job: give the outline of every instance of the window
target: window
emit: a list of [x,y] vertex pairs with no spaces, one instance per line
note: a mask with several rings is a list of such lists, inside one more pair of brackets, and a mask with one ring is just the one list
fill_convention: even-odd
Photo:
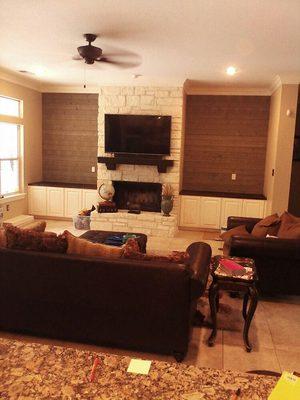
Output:
[[0,114],[1,118],[0,125],[0,196],[12,195],[20,192],[22,180],[21,178],[23,173],[22,168],[22,156],[21,152],[22,146],[21,140],[22,136],[22,125],[18,123],[5,122],[9,119],[2,116],[15,117],[16,120],[20,120],[21,116],[22,101],[0,96]]
[[19,100],[14,99],[2,96],[0,96],[0,114],[10,116],[17,117],[21,117],[22,111],[22,102]]

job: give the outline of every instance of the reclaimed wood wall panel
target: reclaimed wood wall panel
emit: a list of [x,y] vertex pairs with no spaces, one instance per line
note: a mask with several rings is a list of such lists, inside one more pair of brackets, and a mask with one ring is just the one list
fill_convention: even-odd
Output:
[[[237,96],[215,95],[187,95],[186,112],[184,158],[182,188],[184,190],[225,192],[233,193],[263,194],[264,173],[268,127],[270,96]],[[237,178],[234,182],[231,178],[232,173],[236,174]]]
[[98,94],[47,93],[43,93],[43,180],[53,182],[77,183],[92,184],[96,183],[97,178],[96,173],[91,172],[91,167],[95,166],[97,171],[98,122]]

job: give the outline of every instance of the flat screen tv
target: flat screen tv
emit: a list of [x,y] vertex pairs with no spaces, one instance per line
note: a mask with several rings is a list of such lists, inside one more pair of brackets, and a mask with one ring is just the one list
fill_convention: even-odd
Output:
[[137,115],[105,114],[105,152],[158,155],[170,155],[170,149],[171,116]]

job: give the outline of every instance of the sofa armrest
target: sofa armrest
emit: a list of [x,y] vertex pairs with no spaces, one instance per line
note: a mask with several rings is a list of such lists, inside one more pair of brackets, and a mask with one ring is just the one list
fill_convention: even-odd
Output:
[[210,269],[211,253],[211,247],[207,243],[201,242],[195,242],[188,246],[187,251],[190,257],[188,263],[188,267],[191,274],[191,295],[192,299],[200,297],[204,292],[206,288],[208,278]]
[[246,225],[247,230],[250,234],[255,225],[261,220],[260,218],[242,217],[233,216],[229,216],[227,220],[227,230],[237,227],[237,226]]
[[268,257],[274,259],[282,258],[286,259],[295,260],[300,260],[300,239],[287,239],[265,238],[248,237],[237,236],[233,236],[229,242],[229,255],[236,256],[241,256],[254,258],[257,257]]

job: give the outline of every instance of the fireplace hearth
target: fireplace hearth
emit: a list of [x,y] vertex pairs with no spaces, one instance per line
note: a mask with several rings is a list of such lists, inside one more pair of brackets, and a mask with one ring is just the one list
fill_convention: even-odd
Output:
[[114,201],[116,204],[118,209],[123,209],[127,210],[132,209],[140,209],[141,211],[160,212],[161,210],[161,205],[162,185],[159,183],[135,182],[123,181],[114,181],[113,183],[115,190]]

